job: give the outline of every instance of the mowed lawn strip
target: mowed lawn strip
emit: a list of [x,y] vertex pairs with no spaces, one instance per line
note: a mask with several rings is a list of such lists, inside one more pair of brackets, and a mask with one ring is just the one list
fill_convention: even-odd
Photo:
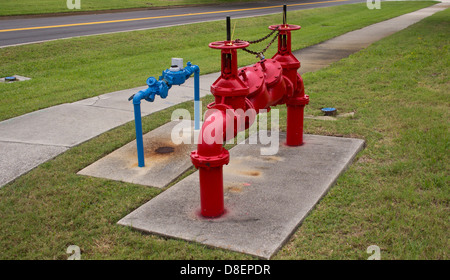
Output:
[[[32,80],[18,83],[0,83],[0,121],[37,110],[64,103],[72,102],[110,92],[144,85],[149,76],[159,76],[161,71],[170,67],[170,57],[182,57],[200,66],[201,74],[220,71],[220,51],[208,48],[208,43],[226,39],[225,21],[221,21],[149,30],[68,39],[0,49],[0,77],[19,75],[32,78]],[[288,13],[289,23],[301,25],[302,29],[293,33],[293,50],[306,47],[359,28],[431,5],[433,2],[386,2],[381,10],[369,10],[365,4],[358,4],[291,12]],[[234,39],[253,40],[258,39],[269,33],[267,26],[281,22],[281,14],[275,15],[233,20],[232,25],[236,24]],[[251,64],[257,61],[253,55],[240,51],[239,62],[242,66]],[[262,50],[268,44],[268,40],[250,47],[253,50]],[[265,56],[270,57],[276,52],[276,41]]]

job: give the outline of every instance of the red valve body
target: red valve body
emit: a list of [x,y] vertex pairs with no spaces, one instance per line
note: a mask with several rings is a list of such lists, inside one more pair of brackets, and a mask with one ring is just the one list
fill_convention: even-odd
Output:
[[[272,59],[265,59],[252,66],[237,69],[237,49],[247,47],[249,43],[241,41],[237,42],[231,41],[216,42],[209,44],[211,48],[221,49],[222,64],[221,69],[221,76],[211,85],[211,91],[215,98],[215,102],[209,105],[199,139],[198,150],[191,152],[191,159],[195,167],[199,169],[200,186],[201,214],[206,217],[218,217],[224,213],[223,187],[223,165],[229,163],[229,153],[223,146],[224,141],[234,138],[238,132],[247,129],[253,122],[261,109],[266,109],[279,104],[286,104],[288,108],[287,127],[287,146],[297,146],[303,144],[303,114],[304,106],[309,102],[309,97],[305,95],[303,81],[297,71],[300,67],[300,63],[291,52],[291,30],[298,30],[300,26],[290,25],[282,25],[278,26],[270,26],[269,29],[279,29],[278,51]],[[245,116],[239,112],[247,112],[250,108],[255,113]],[[213,136],[209,135],[214,131]]]

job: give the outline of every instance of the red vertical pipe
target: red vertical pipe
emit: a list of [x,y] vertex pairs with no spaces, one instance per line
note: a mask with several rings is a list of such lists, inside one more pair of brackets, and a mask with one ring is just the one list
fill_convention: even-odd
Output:
[[223,182],[223,166],[209,168],[201,167],[199,168],[200,186],[201,215],[205,217],[218,217],[224,213],[224,205]]
[[303,144],[303,127],[304,109],[304,105],[287,105],[287,118],[286,145],[291,146],[299,146]]
[[[232,123],[234,119],[234,115],[226,114],[224,106],[222,110],[216,109],[207,112],[212,112],[206,118],[199,136],[199,143],[196,151],[191,152],[191,159],[195,167],[199,169],[201,215],[209,218],[218,217],[224,213],[223,180],[223,165],[228,164],[229,160],[229,152],[223,148],[223,140],[227,140],[223,134],[224,130],[227,126],[227,123]],[[207,135],[212,132],[216,135]],[[233,137],[234,135],[229,136]]]
[[[227,128],[234,124],[237,117],[233,111],[237,109],[246,109],[246,97],[249,93],[249,89],[238,76],[237,67],[237,49],[246,47],[250,44],[247,42],[236,42],[228,40],[224,41],[210,43],[209,47],[221,50],[221,76],[215,81],[211,87],[211,91],[215,98],[215,103],[211,104],[207,112],[207,116],[203,125],[199,139],[200,140],[196,151],[191,152],[191,159],[195,167],[199,169],[201,216],[212,218],[221,216],[224,212],[223,177],[223,165],[228,164],[229,160],[229,152],[223,148],[223,142],[218,140],[228,140],[227,136],[233,138],[236,136],[236,131],[231,135],[227,135]],[[214,130],[214,137],[206,135]],[[206,140],[211,138],[216,138],[211,142]],[[230,26],[228,20],[226,25]],[[228,109],[231,113],[226,113]]]
[[286,145],[291,146],[298,146],[303,144],[303,127],[304,107],[309,101],[309,97],[305,95],[303,81],[301,77],[297,72],[300,67],[300,63],[291,51],[291,31],[300,29],[301,26],[284,24],[280,25],[270,26],[269,29],[278,29],[279,31],[278,52],[274,55],[273,59],[279,61],[283,68],[283,75],[291,81],[293,86],[293,95],[291,96],[287,95],[285,101],[287,108],[287,134]]
[[287,110],[287,136],[286,145],[291,146],[298,146],[303,144],[303,131],[304,111],[305,105],[309,104],[309,96],[305,94],[303,80],[299,74],[297,74],[297,86],[294,95],[286,100]]

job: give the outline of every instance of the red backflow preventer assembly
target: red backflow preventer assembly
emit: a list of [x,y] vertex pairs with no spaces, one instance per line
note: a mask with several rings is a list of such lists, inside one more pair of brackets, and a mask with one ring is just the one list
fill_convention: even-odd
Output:
[[235,137],[238,132],[246,129],[251,126],[260,110],[281,104],[287,104],[287,135],[286,146],[298,146],[303,144],[303,123],[304,107],[309,103],[309,97],[305,93],[303,81],[298,71],[300,63],[291,52],[291,31],[302,28],[296,25],[290,25],[286,23],[286,10],[284,5],[283,24],[269,26],[269,29],[278,31],[278,50],[272,59],[263,59],[254,65],[238,69],[237,58],[237,50],[249,47],[249,42],[238,40],[232,41],[230,37],[230,24],[229,17],[227,17],[227,41],[211,42],[208,47],[221,50],[221,76],[211,85],[211,91],[215,98],[215,102],[209,104],[201,131],[197,150],[191,153],[191,159],[195,167],[199,169],[200,187],[201,215],[205,217],[218,217],[224,213],[223,174],[223,165],[229,163],[229,152],[222,146],[226,141]]

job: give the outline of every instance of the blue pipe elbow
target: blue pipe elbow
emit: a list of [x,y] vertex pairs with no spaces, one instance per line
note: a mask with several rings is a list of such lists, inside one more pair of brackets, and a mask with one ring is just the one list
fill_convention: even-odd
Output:
[[148,94],[147,91],[148,89],[144,90],[142,90],[138,92],[138,93],[133,96],[133,103],[134,105],[138,105],[140,104],[142,99],[145,99]]

